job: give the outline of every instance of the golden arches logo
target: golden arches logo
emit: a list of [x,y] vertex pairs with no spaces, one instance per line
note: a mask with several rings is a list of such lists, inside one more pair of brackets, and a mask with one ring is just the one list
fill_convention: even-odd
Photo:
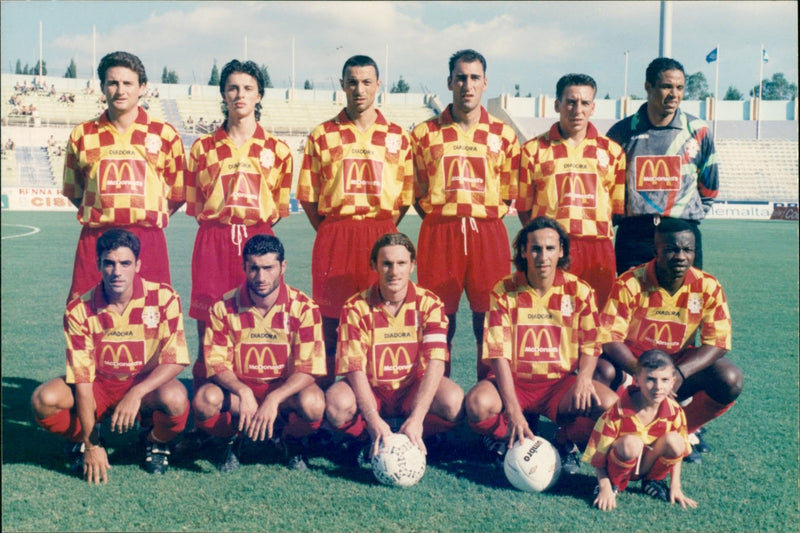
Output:
[[680,173],[681,167],[680,156],[638,156],[635,163],[637,172],[636,178],[637,184],[637,189],[644,191],[653,191],[676,190],[680,189],[681,177]]
[[[655,163],[653,159],[647,159],[642,165],[640,171],[640,177],[670,177],[669,169],[666,161],[662,159],[655,160]],[[647,174],[648,169],[651,173]],[[660,169],[663,173],[659,174]]]
[[596,175],[589,173],[577,173],[568,172],[556,174],[556,179],[559,186],[559,197],[564,204],[579,207],[594,207],[596,202],[597,180]]
[[127,343],[105,343],[100,354],[100,360],[101,366],[109,367],[115,370],[134,370],[135,368],[143,365],[143,361],[137,360]]
[[560,329],[556,326],[543,325],[541,326],[532,326],[530,325],[526,327],[518,345],[518,350],[517,359],[521,361],[538,361],[547,360],[556,361],[560,360]]
[[[397,346],[396,350],[389,345],[385,345],[381,351],[378,361],[378,377],[384,377],[388,367],[391,373],[404,375],[409,371],[413,365],[412,358],[405,346]],[[387,354],[391,365],[387,367]],[[401,363],[401,356],[402,358],[402,366]]]
[[469,178],[478,177],[483,177],[476,174],[472,161],[465,157],[453,157],[448,165],[447,172],[449,176],[454,177],[456,176]]
[[372,160],[360,159],[348,159],[349,162],[347,172],[347,178],[351,183],[372,182],[376,181],[375,171]]
[[101,169],[100,181],[102,185],[104,193],[111,194],[129,194],[134,193],[141,194],[142,182],[145,172],[145,161],[117,160],[103,160],[101,163]]
[[[246,351],[242,370],[246,373],[252,369],[259,373],[265,372],[269,370],[276,371],[280,370],[284,366],[278,364],[275,354],[270,346],[264,346],[260,348],[253,346],[249,346]],[[255,367],[251,366],[251,361],[255,357]],[[265,365],[265,362],[271,363],[271,365]]]
[[[658,322],[650,322],[642,333],[641,338],[645,340],[651,340],[653,344],[662,346],[671,347],[677,344],[679,344],[681,339],[677,341],[673,340],[673,331],[672,324],[667,322],[660,323]],[[648,334],[652,332],[653,336],[648,337]],[[662,335],[666,332],[666,336]]]

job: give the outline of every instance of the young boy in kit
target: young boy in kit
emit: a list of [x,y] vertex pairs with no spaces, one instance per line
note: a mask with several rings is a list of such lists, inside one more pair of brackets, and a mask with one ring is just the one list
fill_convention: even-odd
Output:
[[[687,435],[685,414],[680,406],[671,396],[675,380],[675,366],[669,355],[659,350],[650,350],[643,353],[638,360],[634,382],[622,392],[617,403],[601,416],[594,428],[582,460],[594,466],[598,480],[593,504],[604,511],[616,508],[616,492],[625,489],[630,481],[641,479],[643,492],[657,499],[695,508],[697,503],[683,494],[680,477],[682,460],[691,450]],[[664,480],[671,473],[671,481],[668,488]]]

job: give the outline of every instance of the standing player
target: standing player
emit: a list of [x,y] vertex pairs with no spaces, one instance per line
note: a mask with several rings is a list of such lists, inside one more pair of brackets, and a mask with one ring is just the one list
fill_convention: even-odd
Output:
[[347,377],[331,385],[326,394],[326,415],[328,422],[338,430],[360,441],[372,440],[372,456],[377,453],[384,439],[392,433],[388,418],[405,417],[399,430],[427,454],[423,438],[452,429],[463,416],[463,390],[455,383],[443,375],[448,356],[446,342],[447,322],[442,303],[433,293],[409,281],[416,263],[415,249],[410,239],[404,234],[387,234],[376,240],[370,255],[370,265],[378,274],[378,282],[364,291],[349,298],[342,311],[336,365],[338,374]]
[[695,236],[695,266],[702,269],[702,244],[699,224],[711,208],[719,187],[717,160],[712,138],[706,124],[696,117],[682,112],[679,107],[684,95],[685,77],[683,65],[671,58],[657,58],[647,66],[645,87],[647,102],[641,106],[637,113],[618,122],[608,131],[608,136],[623,147],[627,160],[627,183],[625,216],[620,219],[615,242],[618,274],[654,258],[652,246],[655,228],[664,216],[688,220]]
[[[642,479],[642,491],[654,498],[695,508],[697,503],[683,494],[681,487],[681,460],[691,449],[687,435],[685,415],[680,406],[671,396],[677,372],[670,356],[659,350],[648,350],[637,360],[635,384],[626,388],[617,403],[598,419],[582,459],[595,468],[598,481],[593,504],[603,511],[616,508],[616,493],[625,489],[631,480]],[[671,479],[668,489],[663,481],[669,473]]]
[[520,194],[516,205],[523,226],[532,218],[543,216],[555,219],[570,234],[570,272],[589,283],[597,294],[599,307],[605,304],[616,276],[616,264],[613,241],[612,215],[622,215],[624,209],[625,157],[620,146],[606,137],[599,135],[595,127],[589,120],[595,109],[596,82],[590,76],[583,74],[567,74],[557,81],[555,109],[560,115],[559,122],[552,125],[549,131],[525,143],[522,147],[520,169]]
[[[521,229],[514,241],[514,263],[517,271],[499,281],[492,292],[485,326],[483,358],[492,367],[488,378],[478,382],[468,393],[465,402],[469,425],[475,431],[495,441],[507,441],[509,446],[535,436],[526,419],[526,414],[544,415],[561,427],[556,436],[566,472],[576,474],[580,466],[575,443],[586,444],[595,420],[618,399],[608,387],[592,379],[600,349],[597,342],[598,320],[594,291],[588,284],[564,270],[569,264],[569,236],[555,220],[539,216]],[[502,460],[506,447],[501,444],[490,446]]]
[[99,436],[99,423],[110,416],[110,429],[121,433],[130,430],[139,418],[146,441],[145,469],[150,473],[161,474],[168,470],[169,443],[184,429],[189,413],[189,404],[185,387],[176,378],[189,363],[179,296],[169,285],[151,282],[139,276],[141,265],[139,239],[131,232],[116,228],[105,231],[96,241],[97,266],[103,279],[97,286],[69,303],[65,312],[64,325],[67,348],[66,375],[40,385],[33,393],[32,404],[36,421],[44,428],[77,444],[72,448],[76,467],[80,468],[89,483],[105,483],[110,468],[107,453]]
[[170,283],[170,274],[167,248],[163,229],[168,226],[169,218],[184,202],[184,149],[180,136],[171,125],[151,118],[138,104],[146,89],[147,79],[144,67],[138,57],[126,52],[113,52],[103,57],[98,67],[98,75],[108,108],[99,118],[77,126],[71,133],[66,152],[62,193],[78,208],[77,218],[83,227],[79,239],[68,300],[78,297],[100,282],[100,275],[95,268],[95,245],[99,236],[110,227],[123,227],[136,235],[141,241],[143,277],[154,282]]
[[186,175],[187,214],[196,217],[199,224],[192,257],[192,291],[189,315],[197,320],[198,337],[201,341],[198,357],[193,367],[195,391],[205,382],[206,372],[203,356],[203,340],[211,306],[226,292],[242,284],[246,275],[242,270],[242,247],[247,238],[259,234],[273,235],[272,226],[289,214],[289,202],[292,174],[292,155],[287,144],[265,131],[258,123],[265,84],[262,71],[255,62],[232,60],[223,67],[220,78],[220,90],[226,119],[217,131],[202,136],[195,141],[190,152]]
[[413,173],[409,139],[402,126],[387,121],[375,105],[375,99],[381,85],[377,64],[369,56],[357,55],[345,61],[340,82],[347,99],[347,105],[336,117],[317,126],[310,135],[305,145],[305,154],[297,188],[297,197],[316,232],[312,258],[312,280],[313,298],[319,305],[322,313],[329,379],[333,380],[338,320],[345,299],[375,283],[377,278],[365,260],[373,243],[383,234],[396,232],[398,223],[413,201]]
[[254,441],[270,439],[280,431],[280,438],[287,452],[290,468],[301,470],[308,468],[299,446],[299,439],[314,432],[320,426],[324,413],[324,393],[315,383],[315,377],[325,375],[325,360],[319,309],[306,295],[282,282],[286,267],[283,245],[275,236],[257,235],[248,240],[243,249],[243,266],[247,281],[239,287],[228,292],[213,306],[203,342],[209,380],[197,390],[193,400],[197,427],[212,435],[229,439],[217,467],[223,472],[230,472],[239,467],[234,437],[239,433]]
[[[675,363],[678,376],[674,388],[677,399],[682,402],[692,399],[685,408],[689,432],[694,433],[709,421],[723,414],[731,407],[742,390],[743,378],[741,371],[725,355],[731,346],[731,319],[726,298],[719,282],[711,275],[692,266],[695,253],[694,225],[682,219],[663,219],[655,229],[655,259],[620,276],[600,317],[601,324],[606,333],[603,358],[613,363],[617,378],[615,384],[621,380],[624,372],[635,376],[637,358],[646,350],[659,349],[669,354]],[[707,445],[701,441],[695,451],[708,451]],[[701,344],[698,348],[692,343],[699,331]],[[693,453],[688,460],[699,462],[699,454]],[[605,375],[615,375],[606,369]]]
[[513,129],[488,113],[481,103],[481,97],[487,86],[486,62],[483,56],[474,50],[462,50],[453,54],[449,61],[448,89],[452,92],[453,102],[438,116],[417,126],[412,133],[417,200],[415,207],[423,219],[418,240],[420,259],[418,277],[420,285],[430,289],[443,300],[449,321],[448,342],[450,347],[456,328],[456,316],[462,292],[466,289],[473,316],[473,330],[478,348],[477,362],[479,379],[485,376],[489,369],[480,366],[484,316],[489,304],[489,293],[497,280],[508,274],[510,262],[507,230],[502,219],[518,193],[519,145]]

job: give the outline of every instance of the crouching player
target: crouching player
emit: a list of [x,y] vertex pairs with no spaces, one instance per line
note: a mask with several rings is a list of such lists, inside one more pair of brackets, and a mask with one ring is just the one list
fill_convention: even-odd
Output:
[[99,285],[67,304],[64,320],[67,364],[66,374],[41,385],[33,392],[32,405],[36,421],[45,429],[76,443],[72,450],[75,469],[81,470],[89,483],[105,483],[110,467],[106,450],[99,436],[99,423],[110,416],[110,431],[124,432],[133,428],[138,418],[146,444],[145,469],[159,475],[168,469],[169,443],[184,429],[190,412],[186,389],[176,378],[189,363],[179,296],[169,285],[150,282],[137,275],[141,268],[139,239],[131,232],[121,229],[109,229],[96,240],[97,263],[103,279]]
[[[642,479],[642,490],[654,498],[695,508],[698,503],[684,495],[681,486],[681,470],[682,458],[690,453],[691,447],[688,439],[685,414],[679,404],[671,397],[676,378],[676,368],[670,356],[662,351],[653,349],[643,353],[638,359],[633,384],[624,389],[617,403],[598,420],[582,459],[594,466],[598,480],[593,504],[603,511],[616,508],[616,493],[625,489],[631,480]],[[663,480],[671,473],[669,489]]]
[[254,441],[263,441],[279,435],[291,469],[308,470],[308,465],[301,446],[301,439],[319,429],[324,413],[324,395],[314,379],[325,375],[325,356],[321,317],[318,307],[308,296],[284,283],[283,278],[286,268],[284,249],[279,239],[270,235],[261,234],[251,237],[245,244],[242,255],[246,280],[243,285],[226,293],[212,308],[204,337],[204,353],[209,381],[198,389],[193,400],[196,427],[209,434],[224,439],[226,443],[217,466],[221,472],[232,472],[239,467],[237,452],[244,436]]
[[452,429],[463,416],[463,391],[455,382],[444,376],[445,364],[449,358],[447,347],[448,323],[443,304],[433,293],[409,281],[416,263],[415,247],[406,234],[384,234],[373,246],[370,258],[371,268],[378,272],[378,282],[366,290],[349,298],[342,309],[336,360],[337,374],[347,377],[333,384],[326,392],[326,418],[333,427],[362,442],[372,439],[372,456],[377,454],[384,439],[393,432],[387,419],[393,417],[406,418],[398,430],[427,454],[423,438]]

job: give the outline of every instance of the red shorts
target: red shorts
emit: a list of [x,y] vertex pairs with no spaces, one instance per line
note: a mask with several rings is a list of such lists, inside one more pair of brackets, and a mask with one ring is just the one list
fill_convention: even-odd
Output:
[[411,412],[413,401],[421,383],[421,379],[416,379],[411,385],[397,389],[373,388],[373,395],[376,401],[378,411],[381,417],[407,417]]
[[354,220],[349,218],[335,219],[328,217],[319,226],[313,248],[312,259],[312,298],[319,305],[322,317],[339,319],[344,302],[350,297],[366,289],[378,281],[377,274],[370,266],[370,253],[375,242],[384,234],[397,232],[397,228],[391,219],[376,220],[372,219]]
[[[515,382],[515,389],[518,401],[523,412],[531,412],[541,414],[545,416],[552,421],[556,423],[558,412],[558,407],[563,397],[571,386],[576,382],[577,378],[576,374],[568,374],[557,381],[532,383],[526,382],[523,383]],[[491,377],[491,379],[497,387],[496,378]]]
[[245,279],[243,264],[242,251],[248,238],[258,234],[274,235],[271,226],[267,223],[261,222],[252,226],[219,224],[214,222],[204,222],[198,228],[193,251],[191,268],[192,286],[189,316],[197,320],[207,322],[211,307],[228,291],[241,285]]
[[68,298],[68,302],[93,288],[101,281],[102,277],[98,268],[98,260],[96,252],[96,241],[107,230],[113,228],[119,228],[127,230],[136,235],[140,241],[140,249],[139,258],[141,262],[140,276],[149,281],[170,284],[170,273],[169,260],[166,241],[163,230],[160,228],[131,225],[132,226],[106,226],[98,228],[82,227],[75,256],[73,275]]
[[443,301],[447,315],[457,314],[462,291],[466,290],[472,312],[485,313],[489,308],[489,295],[496,282],[510,273],[511,260],[508,234],[503,219],[477,219],[469,217],[444,217],[440,215],[427,215],[422,222],[419,234],[417,256],[419,285],[433,291]]
[[616,259],[612,239],[586,239],[570,237],[570,263],[569,272],[589,283],[596,292],[598,309],[602,309],[610,293],[616,277]]
[[93,394],[96,405],[95,414],[97,423],[113,414],[114,409],[128,391],[136,384],[142,381],[146,376],[139,375],[133,378],[124,380],[119,380],[112,378],[107,378],[100,375],[96,375],[93,385]]

